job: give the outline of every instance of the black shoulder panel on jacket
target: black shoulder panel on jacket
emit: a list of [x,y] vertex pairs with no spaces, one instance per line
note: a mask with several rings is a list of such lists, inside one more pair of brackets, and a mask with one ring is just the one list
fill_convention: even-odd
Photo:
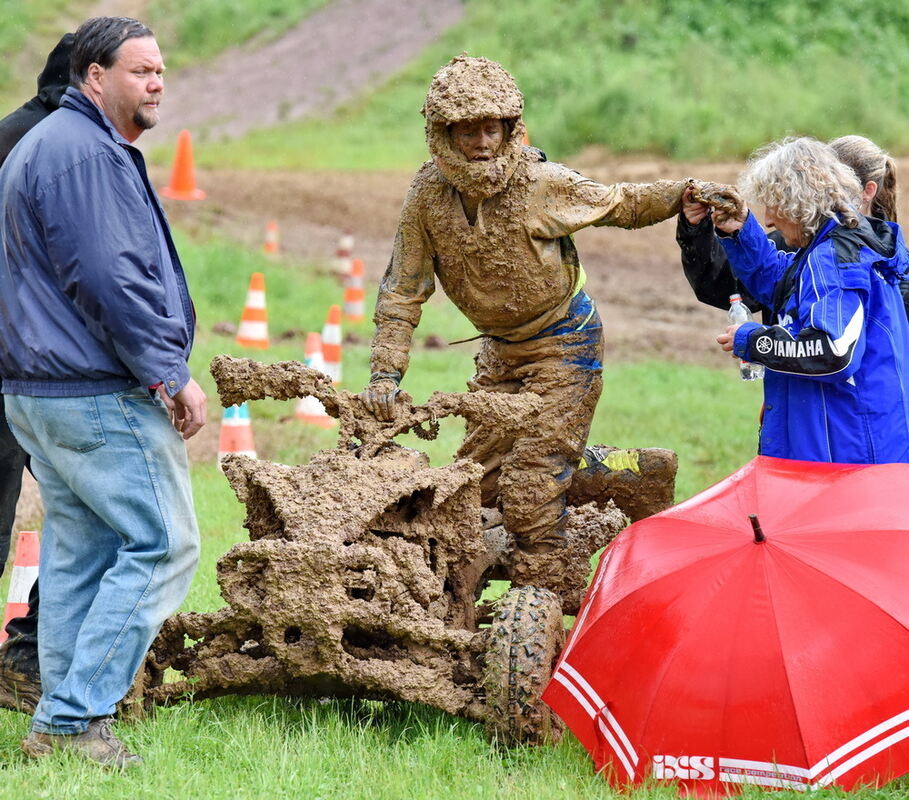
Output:
[[842,225],[836,226],[831,232],[830,236],[833,241],[837,263],[842,264],[856,264],[860,259],[859,253],[862,247],[867,247],[887,258],[891,257],[895,253],[896,243],[893,231],[885,221],[870,217],[862,217],[859,226],[855,228],[847,228]]

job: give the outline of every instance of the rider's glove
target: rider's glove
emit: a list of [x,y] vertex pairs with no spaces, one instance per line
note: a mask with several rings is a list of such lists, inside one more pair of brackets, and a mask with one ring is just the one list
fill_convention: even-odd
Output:
[[395,399],[400,391],[398,387],[401,377],[400,373],[385,373],[377,372],[372,374],[370,381],[366,388],[361,392],[360,397],[364,405],[378,420],[388,422],[394,420],[394,409]]

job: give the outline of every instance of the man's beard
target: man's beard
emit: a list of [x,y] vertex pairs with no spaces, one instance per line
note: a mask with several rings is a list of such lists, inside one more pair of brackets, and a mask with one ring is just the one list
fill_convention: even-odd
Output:
[[159,120],[159,115],[156,107],[154,110],[141,106],[135,110],[133,118],[133,123],[139,128],[146,130],[153,128]]

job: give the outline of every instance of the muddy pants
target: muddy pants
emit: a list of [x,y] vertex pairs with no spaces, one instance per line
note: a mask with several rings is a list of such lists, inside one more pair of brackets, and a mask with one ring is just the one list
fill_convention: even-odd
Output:
[[482,424],[468,424],[466,436],[457,457],[469,458],[485,466],[481,488],[484,507],[502,506],[505,526],[525,548],[559,542],[559,523],[565,514],[565,495],[586,443],[594,410],[602,388],[603,335],[600,318],[591,299],[582,290],[573,300],[566,317],[525,342],[510,342],[494,337],[486,337],[475,359],[476,371],[468,389],[512,393],[534,392],[543,398],[544,407],[524,436],[512,439]]

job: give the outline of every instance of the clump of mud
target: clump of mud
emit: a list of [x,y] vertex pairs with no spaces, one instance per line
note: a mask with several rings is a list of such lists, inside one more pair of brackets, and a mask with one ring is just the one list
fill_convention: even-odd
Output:
[[[483,418],[515,431],[531,423],[538,398],[532,395],[438,394],[418,408],[405,403],[394,421],[383,425],[364,410],[357,396],[332,389],[328,378],[293,361],[269,366],[219,356],[211,366],[224,405],[270,396],[285,399],[312,393],[343,424],[339,449],[318,452],[307,465],[289,466],[233,455],[223,461],[225,475],[245,508],[250,541],[235,545],[217,564],[217,578],[226,606],[215,613],[181,613],[169,619],[151,648],[142,684],[146,703],[163,703],[228,694],[268,693],[313,696],[351,696],[419,702],[486,723],[491,733],[508,741],[536,743],[557,738],[560,728],[539,698],[561,644],[561,613],[578,605],[588,577],[590,557],[626,526],[627,517],[611,503],[569,509],[565,550],[542,556],[535,575],[546,574],[546,585],[511,590],[494,605],[479,600],[492,576],[527,584],[527,557],[517,551],[494,510],[480,508],[481,466],[467,459],[431,469],[425,454],[393,444],[393,435],[419,425],[431,436],[435,420],[450,414]],[[177,681],[163,682],[168,669],[178,672]]]

